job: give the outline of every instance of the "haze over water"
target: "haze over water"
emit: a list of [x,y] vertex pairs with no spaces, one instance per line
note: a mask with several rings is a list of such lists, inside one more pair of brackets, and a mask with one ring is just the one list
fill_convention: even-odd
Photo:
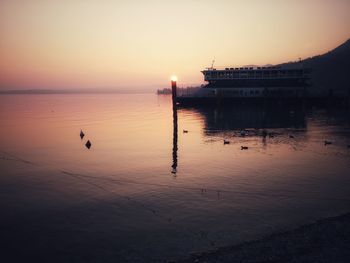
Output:
[[[350,148],[350,125],[348,111],[307,110],[285,109],[236,108],[178,109],[178,145],[174,147],[171,97],[148,94],[76,94],[72,95],[0,95],[0,198],[2,235],[9,252],[21,249],[23,258],[30,255],[53,262],[100,260],[107,262],[115,260],[137,262],[176,259],[187,256],[191,252],[229,245],[252,239],[348,211],[350,200]],[[88,139],[93,143],[89,151],[84,145]],[[80,128],[85,132],[85,138],[79,139]],[[172,173],[175,160],[177,164],[176,173]],[[332,141],[331,145],[324,145],[324,140]],[[241,150],[241,146],[247,146],[249,150]],[[231,141],[224,146],[223,139]],[[268,135],[264,139],[264,130]]]

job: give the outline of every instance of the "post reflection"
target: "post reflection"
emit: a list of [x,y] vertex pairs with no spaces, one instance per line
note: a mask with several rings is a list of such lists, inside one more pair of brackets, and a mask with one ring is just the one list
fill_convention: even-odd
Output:
[[176,76],[173,76],[171,80],[172,94],[172,99],[173,119],[173,146],[172,153],[173,163],[171,167],[172,167],[172,171],[171,171],[174,176],[176,176],[177,170],[177,160],[178,140],[178,124],[177,107],[176,103],[177,91],[177,86],[176,82],[177,80]]
[[171,167],[172,167],[172,171],[171,171],[176,177],[177,167],[177,159],[178,141],[178,120],[176,104],[173,108],[173,142],[172,155],[173,163]]

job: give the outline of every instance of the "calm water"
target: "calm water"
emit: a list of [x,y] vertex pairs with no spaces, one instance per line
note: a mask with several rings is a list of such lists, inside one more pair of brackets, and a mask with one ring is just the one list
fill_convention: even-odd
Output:
[[[170,97],[150,94],[130,95],[0,95],[0,199],[2,239],[13,255],[62,262],[108,262],[116,258],[120,261],[149,262],[181,258],[192,252],[233,244],[292,228],[325,217],[337,215],[349,211],[350,199],[350,133],[349,113],[345,111],[330,112],[325,110],[300,111],[275,109],[266,111],[256,108],[216,109],[178,109],[178,139],[173,129],[173,116]],[[88,139],[93,143],[89,151],[84,145]],[[81,128],[86,134],[82,141],[79,136]],[[324,140],[332,141],[331,145],[324,146]],[[241,150],[241,146],[247,146],[249,150]],[[224,145],[223,139],[231,141]]]

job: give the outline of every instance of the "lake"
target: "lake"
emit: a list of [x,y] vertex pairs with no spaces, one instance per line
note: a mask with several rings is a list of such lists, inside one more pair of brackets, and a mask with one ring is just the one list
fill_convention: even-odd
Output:
[[[175,260],[185,257],[194,252],[235,244],[285,230],[323,218],[337,215],[350,211],[350,116],[347,110],[261,108],[249,106],[226,108],[180,108],[177,112],[177,133],[174,129],[171,97],[147,94],[63,94],[59,95],[0,95],[0,197],[2,245],[12,258],[28,259],[35,257],[36,261],[63,262],[148,262]],[[91,141],[91,148],[84,147],[87,140]],[[82,140],[79,135],[81,129],[85,134]]]

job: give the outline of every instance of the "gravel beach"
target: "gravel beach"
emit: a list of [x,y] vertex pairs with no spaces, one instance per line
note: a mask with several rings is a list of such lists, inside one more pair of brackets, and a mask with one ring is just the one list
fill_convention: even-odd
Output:
[[274,262],[350,262],[350,214],[345,214],[340,216],[320,220],[312,224],[306,225],[290,231],[271,235],[259,240],[251,241],[229,247],[225,247],[215,250],[192,255],[187,259],[181,261],[177,261],[178,263],[201,262],[206,262],[210,263],[217,262],[247,262],[251,263]]

